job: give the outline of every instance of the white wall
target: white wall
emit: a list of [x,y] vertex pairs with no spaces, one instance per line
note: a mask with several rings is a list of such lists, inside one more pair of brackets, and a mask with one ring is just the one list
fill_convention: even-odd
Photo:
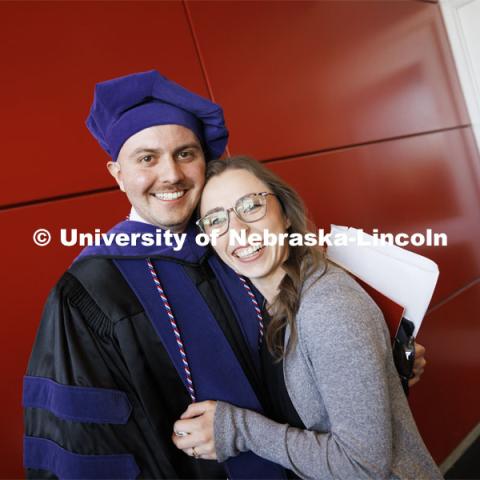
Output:
[[440,5],[455,59],[461,84],[463,89],[468,109],[472,122],[477,144],[480,149],[480,0],[440,0]]

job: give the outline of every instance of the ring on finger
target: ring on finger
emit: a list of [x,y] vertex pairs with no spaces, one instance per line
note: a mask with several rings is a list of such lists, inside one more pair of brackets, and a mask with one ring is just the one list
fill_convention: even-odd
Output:
[[196,452],[195,447],[192,447],[192,455],[196,460],[199,456],[200,455]]

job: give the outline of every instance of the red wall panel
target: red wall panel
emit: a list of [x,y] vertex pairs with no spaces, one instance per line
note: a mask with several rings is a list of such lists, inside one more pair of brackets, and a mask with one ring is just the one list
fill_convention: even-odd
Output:
[[480,336],[480,322],[478,321],[480,308],[480,283],[478,279],[475,284],[465,289],[448,302],[428,314],[419,336],[419,341],[428,345],[427,357],[428,365],[421,382],[412,390],[410,402],[418,426],[428,446],[438,460],[444,460],[478,422],[478,409],[480,394],[478,340]]
[[[268,164],[302,193],[318,225],[328,228],[330,223],[408,233],[427,228],[448,233],[449,247],[411,248],[439,262],[441,274],[433,305],[448,299],[428,315],[419,340],[427,345],[429,364],[424,379],[411,393],[414,412],[428,447],[440,462],[477,422],[478,387],[475,382],[480,370],[472,339],[478,332],[478,284],[465,288],[480,276],[479,159],[463,103],[438,6],[415,1],[395,2],[346,1],[340,2],[186,2],[198,41],[196,46],[182,2],[13,2],[0,4],[0,49],[4,74],[0,80],[4,118],[3,183],[0,206],[113,186],[103,166],[108,159],[83,126],[97,81],[132,72],[155,68],[196,92],[207,96],[201,61],[215,99],[223,105],[231,132],[230,152],[251,154],[261,159],[284,158]],[[4,460],[0,477],[21,477],[21,381],[47,292],[79,251],[56,246],[34,247],[31,237],[36,228],[76,227],[84,231],[110,227],[129,211],[121,194],[110,192],[0,211],[3,230],[12,236],[1,240],[3,251],[9,253],[3,263],[6,319],[0,327],[2,397],[0,446]]]
[[439,264],[441,276],[432,302],[437,302],[480,275],[480,246],[477,241],[480,236],[480,193],[476,169],[480,162],[470,127],[465,128],[373,144],[310,156],[268,163],[269,167],[288,181],[297,189],[304,199],[317,225],[329,231],[332,223],[371,230],[377,227],[380,232],[405,233],[425,232],[426,228],[430,228],[435,232],[445,232],[448,236],[448,247],[407,247],[431,258]]
[[0,90],[2,94],[2,149],[4,185],[0,192],[0,206],[42,198],[111,186],[115,183],[105,172],[105,164],[108,158],[100,149],[84,125],[93,97],[93,89],[96,82],[125,74],[156,68],[161,72],[202,95],[207,93],[182,2],[95,2],[0,2],[0,55],[2,59],[2,74],[0,78]]
[[454,126],[468,123],[438,5],[410,1],[396,2],[343,1],[333,2],[290,1],[276,2],[188,1],[188,5],[215,98],[224,106],[232,133],[230,146],[234,151],[252,154],[261,159],[276,158]]
[[[9,232],[8,237],[2,235],[1,251],[9,253],[1,258],[4,282],[2,286],[5,295],[3,305],[3,320],[0,324],[0,352],[1,356],[0,369],[0,396],[1,400],[0,417],[0,449],[2,453],[1,478],[23,478],[22,455],[23,423],[21,405],[22,379],[24,375],[43,307],[49,292],[62,273],[67,269],[81,249],[80,247],[65,247],[60,244],[59,237],[60,228],[76,228],[83,232],[94,232],[96,227],[105,231],[114,224],[124,219],[130,209],[124,195],[118,192],[112,192],[3,211],[0,215],[0,222],[5,232]],[[34,244],[32,238],[34,232],[40,228],[46,228],[52,233],[52,241],[48,246],[39,247]]]

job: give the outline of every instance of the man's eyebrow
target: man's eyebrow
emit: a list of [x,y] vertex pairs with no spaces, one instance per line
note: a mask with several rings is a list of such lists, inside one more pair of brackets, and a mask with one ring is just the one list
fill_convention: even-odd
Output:
[[143,147],[140,147],[136,149],[128,156],[133,157],[141,153],[147,153],[154,154],[158,154],[160,150],[159,149]]
[[188,143],[181,145],[174,150],[174,154],[176,154],[182,151],[187,149],[192,148],[199,150],[201,150],[201,146],[196,142],[191,142],[189,143]]
[[[132,152],[128,157],[134,157],[141,153],[154,154],[158,154],[162,150],[159,148],[139,147]],[[174,150],[174,155],[178,154],[179,152],[190,148],[194,148],[201,151],[201,146],[196,142],[192,142],[181,145]]]

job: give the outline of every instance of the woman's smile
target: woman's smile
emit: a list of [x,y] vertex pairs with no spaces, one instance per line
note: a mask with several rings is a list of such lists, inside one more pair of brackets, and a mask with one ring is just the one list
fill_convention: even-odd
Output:
[[262,256],[264,251],[266,247],[263,245],[260,244],[256,245],[251,245],[236,247],[231,253],[231,255],[243,263],[252,262],[256,260]]

